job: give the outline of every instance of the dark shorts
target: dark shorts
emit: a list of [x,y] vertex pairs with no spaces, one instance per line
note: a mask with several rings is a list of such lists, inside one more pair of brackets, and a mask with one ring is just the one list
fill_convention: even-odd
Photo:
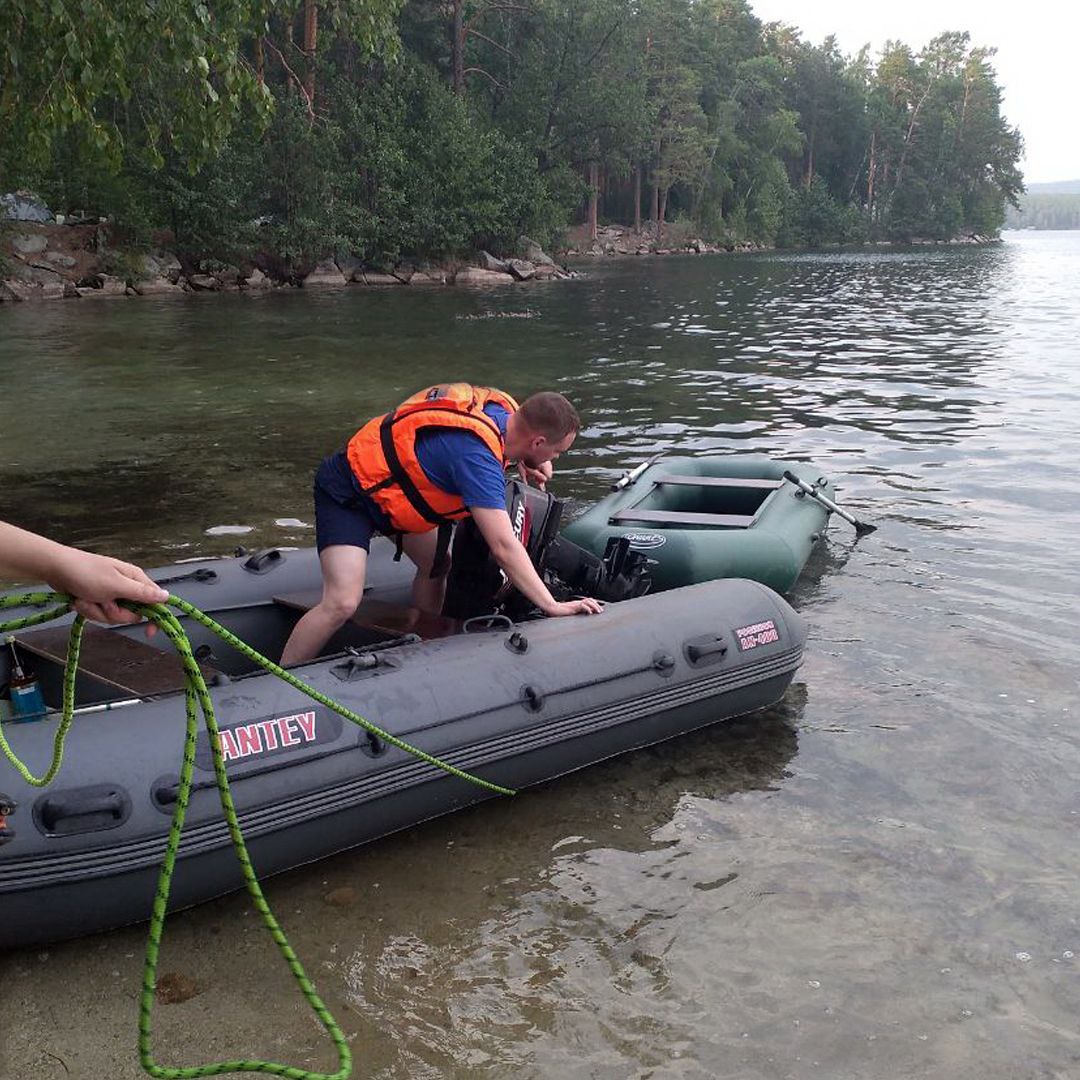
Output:
[[325,459],[315,476],[314,497],[317,548],[320,552],[328,546],[339,545],[356,546],[368,552],[374,533],[391,533],[390,521],[371,499],[361,495],[353,483],[343,453]]

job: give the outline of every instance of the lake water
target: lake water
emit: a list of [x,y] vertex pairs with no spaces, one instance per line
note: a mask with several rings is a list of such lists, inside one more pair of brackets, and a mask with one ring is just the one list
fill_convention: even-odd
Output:
[[[0,307],[0,517],[149,564],[246,545],[311,543],[310,472],[363,420],[424,384],[452,377],[494,383],[518,394],[550,386],[576,401],[587,425],[557,474],[557,490],[588,503],[621,471],[656,451],[762,453],[808,462],[840,484],[840,501],[880,529],[860,542],[837,520],[790,599],[811,624],[806,661],[781,706],[431,824],[268,883],[268,895],[320,991],[351,1037],[359,1076],[396,1077],[1064,1078],[1080,1075],[1080,759],[1077,586],[1080,575],[1080,233],[1014,233],[992,248],[654,259],[586,265],[586,279],[492,292],[298,293]],[[158,1007],[159,1059],[175,1065],[241,1055],[330,1068],[334,1058],[241,895],[171,919],[160,968],[193,976],[201,991],[187,1003]],[[140,1077],[134,1050],[142,928],[1,958],[0,1077]]]

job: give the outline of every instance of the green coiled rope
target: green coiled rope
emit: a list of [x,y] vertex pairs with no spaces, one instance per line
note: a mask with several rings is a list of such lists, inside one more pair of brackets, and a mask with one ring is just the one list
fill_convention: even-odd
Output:
[[[352,1073],[352,1054],[343,1034],[317,993],[266,902],[245,845],[229,788],[212,701],[184,628],[166,604],[124,604],[154,624],[170,639],[179,654],[185,674],[186,734],[176,802],[152,908],[140,1002],[138,1053],[144,1071],[161,1080],[190,1080],[233,1072],[257,1072],[299,1080],[344,1080]],[[333,1073],[314,1072],[269,1061],[245,1059],[180,1068],[157,1065],[152,1052],[152,1013],[159,953],[175,862],[189,803],[198,731],[197,710],[201,710],[210,741],[219,797],[248,893],[306,999],[336,1047],[339,1069]],[[337,703],[266,658],[189,603],[171,594],[167,603],[209,629],[234,648],[298,690],[391,745],[449,773],[500,794],[515,794],[512,790],[467,773],[399,739]],[[54,740],[52,763],[42,777],[35,777],[11,749],[0,724],[0,749],[26,782],[35,787],[45,787],[55,778],[62,764],[65,738],[73,720],[75,683],[84,619],[78,615],[71,626],[64,673],[62,714]],[[43,607],[41,612],[0,624],[0,634],[14,632],[64,616],[71,608],[71,598],[59,593],[36,592],[0,598],[0,608]]]

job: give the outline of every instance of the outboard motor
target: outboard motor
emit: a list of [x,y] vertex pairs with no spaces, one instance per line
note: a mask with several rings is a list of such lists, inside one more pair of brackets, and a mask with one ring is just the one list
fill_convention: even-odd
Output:
[[[645,555],[632,550],[626,538],[611,538],[602,559],[558,535],[564,502],[544,491],[529,486],[519,480],[507,481],[507,509],[515,534],[525,547],[536,570],[556,599],[563,600],[585,595],[612,602],[646,594],[650,586]],[[456,527],[443,614],[460,619],[495,613],[504,614],[516,621],[534,612],[532,604],[508,582],[474,521],[470,517]]]

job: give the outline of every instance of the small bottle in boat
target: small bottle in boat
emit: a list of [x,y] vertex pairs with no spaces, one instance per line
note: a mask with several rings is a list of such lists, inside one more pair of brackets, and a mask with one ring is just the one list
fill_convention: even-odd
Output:
[[9,689],[13,718],[17,723],[37,719],[45,715],[47,710],[41,689],[37,679],[25,672],[16,653],[14,640],[10,637],[7,642],[11,659],[11,674],[9,680]]

